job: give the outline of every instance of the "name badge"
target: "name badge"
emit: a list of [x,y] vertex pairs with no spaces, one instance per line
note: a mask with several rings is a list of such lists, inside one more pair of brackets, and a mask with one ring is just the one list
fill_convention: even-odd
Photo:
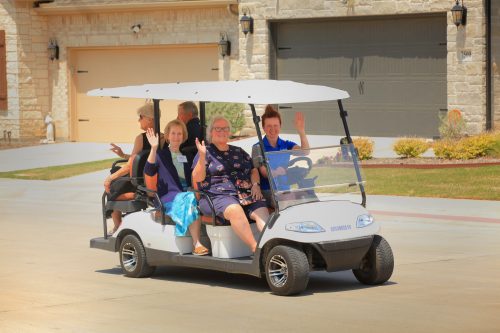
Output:
[[177,161],[180,163],[187,163],[188,161],[187,162],[187,157],[184,155],[178,155],[177,157]]

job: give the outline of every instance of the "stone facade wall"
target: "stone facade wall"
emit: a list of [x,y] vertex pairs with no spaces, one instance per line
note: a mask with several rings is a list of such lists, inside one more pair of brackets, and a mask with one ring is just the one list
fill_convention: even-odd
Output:
[[269,53],[267,46],[269,42],[269,20],[291,19],[330,18],[352,16],[360,17],[375,15],[388,15],[438,13],[447,13],[447,42],[448,56],[447,60],[448,82],[448,110],[457,109],[461,110],[467,123],[467,129],[469,133],[477,133],[485,129],[486,118],[486,67],[485,22],[483,0],[468,0],[465,5],[468,9],[468,24],[457,29],[452,22],[450,9],[453,5],[452,1],[436,0],[399,0],[395,1],[379,0],[312,0],[308,1],[296,0],[268,0],[262,1],[240,0],[240,12],[243,7],[248,7],[254,20],[254,34],[245,36],[240,32],[240,59],[241,79],[268,78],[270,74]]
[[[277,0],[265,0],[259,1],[239,0],[240,16],[234,15],[224,6],[214,7],[165,8],[152,10],[108,12],[85,12],[53,15],[37,11],[29,1],[1,1],[0,6],[0,29],[6,30],[7,48],[8,94],[8,112],[0,113],[0,139],[4,128],[11,130],[14,137],[44,136],[43,118],[50,111],[54,119],[58,138],[69,139],[71,123],[70,114],[70,64],[68,60],[68,50],[75,48],[183,44],[217,43],[220,31],[226,31],[233,46],[231,56],[219,60],[219,79],[265,79],[270,77],[269,20],[328,18],[352,16],[360,19],[364,16],[437,13],[447,13],[447,77],[448,109],[461,109],[467,122],[469,133],[476,133],[485,129],[486,118],[486,57],[484,8],[482,0],[468,0],[465,5],[468,9],[468,24],[458,29],[452,24],[450,9],[454,2],[447,0]],[[46,6],[75,6],[117,4],[114,0],[59,0]],[[254,20],[254,33],[246,36],[240,31],[239,20],[243,7],[248,7]],[[47,46],[50,38],[56,38],[60,48],[60,60],[52,62],[48,61]],[[161,0],[123,0],[119,4],[132,3],[169,3]],[[134,35],[130,30],[130,26],[141,22],[142,29],[140,34]],[[247,127],[253,128],[252,119],[248,116]]]
[[46,34],[47,30],[46,19],[36,14],[33,10],[31,3],[21,1],[17,2],[7,1],[0,4],[0,16],[1,24],[0,28],[6,30],[7,64],[8,96],[8,113],[4,115],[0,114],[0,129],[11,131],[13,139],[31,139],[43,136],[45,132],[44,117],[49,111],[48,57],[47,48],[48,42]]

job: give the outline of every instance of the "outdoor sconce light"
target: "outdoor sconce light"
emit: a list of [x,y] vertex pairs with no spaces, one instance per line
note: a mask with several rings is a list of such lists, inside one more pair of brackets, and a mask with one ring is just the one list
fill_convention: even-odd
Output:
[[220,35],[220,41],[218,42],[218,46],[220,55],[224,58],[226,55],[229,56],[230,56],[231,50],[231,44],[229,40],[228,41],[227,33],[223,32],[221,32]]
[[463,0],[461,5],[459,4],[459,0],[455,0],[457,1],[451,10],[453,21],[457,28],[461,25],[465,26],[466,24],[467,9],[463,4]]
[[131,26],[131,28],[130,28],[133,33],[135,34],[139,33],[142,27],[141,24],[133,24],[135,25]]
[[[250,11],[249,11],[248,7],[242,7],[243,15],[240,20],[242,31],[245,35],[245,36],[250,32],[252,35],[253,33],[253,19],[250,15]],[[249,14],[247,17],[247,13]]]
[[58,47],[57,42],[55,39],[51,39],[49,42],[48,48],[47,48],[49,56],[49,58],[51,61],[58,60],[59,58],[59,45]]

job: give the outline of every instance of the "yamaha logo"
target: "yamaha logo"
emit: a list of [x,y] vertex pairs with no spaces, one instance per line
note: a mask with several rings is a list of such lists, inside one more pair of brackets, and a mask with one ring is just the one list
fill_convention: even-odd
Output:
[[351,229],[351,225],[341,225],[339,226],[332,226],[331,229],[332,232],[340,231],[344,231],[349,230]]

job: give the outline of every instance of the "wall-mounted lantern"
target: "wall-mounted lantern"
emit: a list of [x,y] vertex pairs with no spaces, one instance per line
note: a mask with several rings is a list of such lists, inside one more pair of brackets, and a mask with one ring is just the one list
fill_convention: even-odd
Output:
[[453,21],[457,28],[457,30],[460,25],[466,26],[467,9],[463,4],[463,0],[460,6],[459,1],[460,0],[456,0],[456,2],[454,6],[453,6],[451,10]]
[[51,39],[49,42],[48,48],[47,48],[49,56],[49,58],[51,61],[58,60],[59,58],[59,47],[56,40],[55,39]]
[[132,25],[130,29],[131,29],[131,31],[135,34],[139,33],[142,27],[141,24],[135,24],[133,25]]
[[226,55],[229,56],[230,56],[231,50],[231,44],[229,40],[228,41],[227,33],[223,32],[221,32],[220,35],[220,41],[218,42],[218,46],[220,55],[224,58]]
[[[250,32],[252,35],[253,33],[253,19],[250,14],[248,7],[242,7],[243,15],[240,20],[241,27],[242,31],[245,35],[245,36]],[[248,17],[247,15],[248,12]]]

